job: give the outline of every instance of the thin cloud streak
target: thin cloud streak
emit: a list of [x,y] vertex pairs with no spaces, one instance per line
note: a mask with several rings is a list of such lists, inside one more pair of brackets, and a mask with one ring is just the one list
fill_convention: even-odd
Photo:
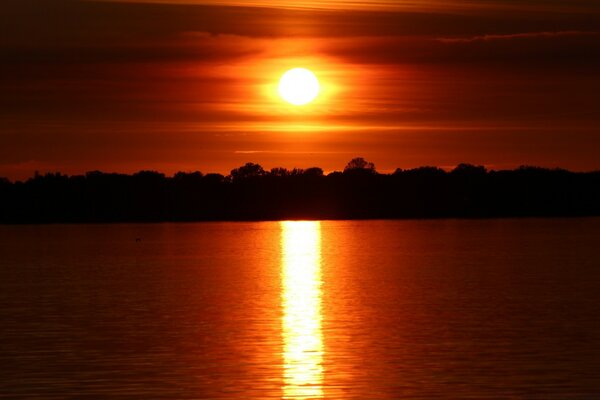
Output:
[[352,152],[344,151],[343,152],[339,151],[289,151],[267,150],[238,150],[233,152],[236,154],[291,154],[295,155],[312,154],[319,154],[323,155],[332,154],[352,154]]
[[348,10],[393,11],[402,10],[470,12],[475,10],[484,11],[528,11],[532,12],[542,10],[558,13],[565,12],[584,12],[599,11],[600,7],[584,0],[571,0],[568,5],[558,5],[555,1],[549,0],[523,0],[516,2],[508,0],[488,0],[484,2],[475,0],[364,0],[360,1],[336,0],[304,0],[296,1],[291,4],[277,0],[83,0],[87,1],[121,3],[166,4],[227,6],[242,7],[275,8],[297,10],[307,9],[320,10]]
[[491,34],[482,35],[466,38],[438,38],[437,41],[444,43],[467,43],[484,41],[482,42],[501,40],[528,39],[532,39],[543,38],[548,39],[560,37],[577,36],[598,36],[600,32],[590,31],[559,31],[555,32],[533,32],[509,34],[499,34],[495,35]]

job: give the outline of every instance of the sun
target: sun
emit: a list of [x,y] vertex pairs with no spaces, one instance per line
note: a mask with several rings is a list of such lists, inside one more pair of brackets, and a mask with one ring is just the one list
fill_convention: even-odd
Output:
[[284,73],[280,79],[278,88],[280,96],[286,101],[292,105],[301,106],[309,103],[315,99],[318,95],[320,90],[320,85],[318,80],[314,73],[307,69],[303,68],[294,68]]

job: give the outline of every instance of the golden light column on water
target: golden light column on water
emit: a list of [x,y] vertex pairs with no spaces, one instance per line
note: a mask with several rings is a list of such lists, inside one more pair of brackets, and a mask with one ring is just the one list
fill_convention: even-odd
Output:
[[308,221],[285,221],[281,223],[282,232],[281,239],[282,261],[282,301],[283,311],[282,328],[284,344],[284,369],[283,373],[284,387],[284,399],[306,399],[323,397],[322,383],[323,379],[323,341],[321,327],[321,239],[320,222]]

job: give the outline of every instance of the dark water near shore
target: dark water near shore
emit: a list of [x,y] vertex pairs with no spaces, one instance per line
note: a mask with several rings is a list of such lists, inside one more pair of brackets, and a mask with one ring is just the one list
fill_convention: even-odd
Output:
[[568,219],[393,221],[356,221],[103,225],[0,226],[0,398],[144,398],[149,399],[288,398],[374,399],[419,398],[496,398],[585,399],[600,398],[600,218]]

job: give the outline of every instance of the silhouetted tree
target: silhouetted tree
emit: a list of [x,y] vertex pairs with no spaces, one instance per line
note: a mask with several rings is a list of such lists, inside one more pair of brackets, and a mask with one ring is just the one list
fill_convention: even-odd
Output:
[[231,176],[233,181],[264,176],[266,173],[263,168],[263,167],[258,164],[249,162],[244,165],[231,171]]
[[405,174],[421,176],[441,176],[446,175],[446,171],[440,168],[431,166],[424,166],[408,170],[397,170],[393,173],[396,175],[401,174]]
[[209,173],[204,176],[203,181],[204,183],[211,184],[221,184],[227,181],[225,176],[221,174],[215,173]]
[[317,167],[312,167],[305,170],[304,170],[303,174],[304,176],[315,177],[322,177],[323,175],[323,171],[321,168]]
[[289,176],[289,171],[285,168],[279,167],[275,167],[270,170],[270,174],[271,176],[280,177],[284,177]]
[[364,158],[360,157],[358,157],[349,161],[345,168],[344,167],[344,172],[355,171],[359,170],[371,172],[375,172],[375,165],[371,162],[367,162]]
[[199,182],[203,178],[203,174],[199,171],[194,171],[196,172],[178,172],[174,174],[173,178],[175,181],[192,182]]
[[477,176],[477,175],[481,176],[486,174],[486,168],[483,166],[476,166],[471,164],[461,163],[454,168],[451,173],[456,175],[473,176]]

